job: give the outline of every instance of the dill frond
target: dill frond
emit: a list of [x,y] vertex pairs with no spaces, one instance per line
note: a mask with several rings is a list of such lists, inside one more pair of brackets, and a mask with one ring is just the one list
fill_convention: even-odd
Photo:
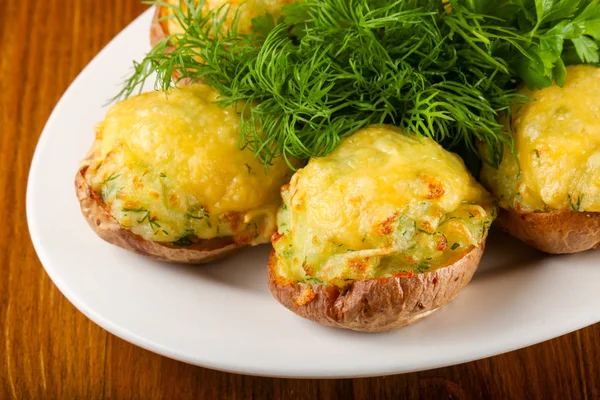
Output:
[[[157,74],[156,89],[167,90],[173,86],[172,75],[176,70],[185,78],[202,81],[214,88],[220,95],[218,102],[225,106],[242,104],[240,147],[250,149],[267,165],[276,157],[304,159],[326,155],[336,148],[341,139],[368,125],[390,123],[442,143],[447,149],[460,151],[465,158],[477,154],[476,146],[480,141],[485,145],[489,159],[483,161],[495,166],[501,162],[506,145],[514,151],[512,137],[498,121],[499,114],[528,100],[514,91],[524,64],[532,81],[541,82],[546,70],[541,70],[542,77],[532,77],[532,68],[537,66],[541,37],[552,29],[547,15],[538,16],[537,24],[528,7],[507,2],[484,0],[478,2],[451,0],[449,7],[436,0],[308,0],[285,7],[281,19],[261,17],[254,20],[255,34],[242,34],[237,31],[238,10],[231,26],[224,30],[225,20],[232,11],[227,7],[203,11],[204,1],[180,0],[179,7],[173,7],[174,16],[184,29],[184,33],[172,35],[161,42],[140,62],[134,64],[134,69],[117,98],[126,97],[136,92],[153,73]],[[518,12],[533,20],[531,30],[522,28]],[[571,17],[575,12],[565,6],[562,17]],[[553,25],[561,21],[555,12]],[[599,0],[581,1],[594,5]],[[560,0],[572,3],[580,0]]]

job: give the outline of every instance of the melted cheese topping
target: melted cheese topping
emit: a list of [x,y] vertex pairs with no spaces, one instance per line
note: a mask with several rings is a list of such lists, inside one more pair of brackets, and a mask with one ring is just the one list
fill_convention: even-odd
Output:
[[513,109],[513,119],[510,127],[514,137],[518,161],[506,150],[507,155],[497,170],[485,165],[482,171],[482,181],[500,200],[500,206],[523,212],[565,210],[600,212],[600,68],[582,65],[569,67],[564,87],[553,86],[533,92],[524,89],[520,92],[536,100]]
[[343,286],[352,280],[389,276],[395,273],[420,273],[447,265],[482,243],[493,219],[496,208],[490,195],[474,180],[459,157],[447,151],[431,140],[402,134],[398,129],[390,127],[370,127],[344,139],[338,148],[328,156],[311,160],[305,168],[297,172],[283,192],[284,203],[278,215],[278,234],[274,241],[279,275],[293,281],[322,282]]
[[148,240],[163,242],[174,242],[190,236],[204,239],[231,235],[240,241],[249,242],[267,238],[273,233],[276,210],[280,203],[279,190],[289,179],[291,171],[281,159],[266,171],[250,150],[239,150],[240,116],[231,108],[222,108],[215,104],[218,95],[206,85],[195,85],[172,90],[167,96],[161,92],[146,93],[129,99],[112,107],[103,122],[97,126],[97,135],[86,177],[92,189],[99,193],[112,214],[121,225]]
[[[286,5],[296,2],[296,0],[206,0],[203,9],[204,14],[210,10],[217,12],[221,7],[229,5],[230,9],[226,19],[225,28],[229,28],[233,21],[236,13],[239,9],[240,17],[238,20],[238,33],[250,33],[252,26],[252,19],[267,13],[273,15],[275,21],[281,14],[281,8]],[[179,33],[183,33],[183,30],[176,19],[168,19],[166,22],[169,34]],[[179,7],[180,0],[168,0],[166,1],[174,6]],[[165,10],[168,15],[172,15],[173,11],[169,9]],[[198,0],[193,2],[198,4]],[[183,9],[188,9],[185,5]]]

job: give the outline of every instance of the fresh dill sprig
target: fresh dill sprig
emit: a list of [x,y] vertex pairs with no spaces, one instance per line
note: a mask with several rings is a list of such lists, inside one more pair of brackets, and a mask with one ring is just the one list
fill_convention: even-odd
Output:
[[581,203],[583,199],[584,195],[585,194],[581,194],[577,197],[577,201],[575,202],[574,203],[573,198],[569,193],[568,198],[571,210],[577,212],[581,210]]
[[324,156],[336,148],[341,139],[368,125],[389,123],[435,140],[467,157],[477,154],[476,143],[484,142],[491,165],[499,165],[506,145],[514,149],[512,137],[498,121],[498,115],[528,100],[513,90],[522,78],[532,86],[542,87],[564,78],[563,43],[570,39],[581,62],[597,60],[598,52],[595,40],[600,39],[598,0],[524,0],[503,2],[496,0],[452,0],[445,4],[437,0],[309,0],[284,7],[282,16],[277,22],[269,15],[253,19],[254,34],[238,33],[239,8],[232,23],[225,30],[225,22],[232,11],[228,6],[204,11],[205,1],[180,0],[179,7],[159,2],[153,4],[171,7],[173,15],[185,33],[174,34],[157,44],[135,68],[118,97],[126,97],[137,91],[154,72],[157,76],[156,87],[167,91],[173,84],[172,75],[177,72],[184,78],[205,82],[220,94],[218,102],[224,106],[237,105],[241,116],[240,146],[249,148],[268,165],[277,156],[303,158]]

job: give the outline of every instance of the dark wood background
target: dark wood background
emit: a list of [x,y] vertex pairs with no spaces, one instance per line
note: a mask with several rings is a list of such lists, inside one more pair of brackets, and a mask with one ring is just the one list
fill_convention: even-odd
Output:
[[31,245],[25,218],[25,194],[28,170],[37,140],[48,116],[61,95],[78,73],[107,42],[146,8],[138,0],[2,0],[0,17],[0,227],[0,399],[104,399],[168,399],[191,398],[229,399],[317,399],[417,398],[474,399],[600,399],[600,324],[536,346],[484,360],[448,368],[412,374],[377,378],[344,380],[301,380],[252,377],[218,372],[184,364],[142,350],[104,331],[78,312],[59,292],[43,270]]

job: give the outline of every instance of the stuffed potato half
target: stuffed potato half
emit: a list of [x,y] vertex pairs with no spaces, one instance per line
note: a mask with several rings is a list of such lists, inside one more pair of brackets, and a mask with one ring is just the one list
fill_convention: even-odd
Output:
[[272,238],[274,248],[269,265],[269,284],[272,294],[286,307],[301,316],[325,325],[363,331],[387,331],[411,324],[423,318],[451,301],[472,278],[482,255],[488,230],[495,216],[496,206],[492,198],[470,175],[461,159],[429,139],[406,135],[391,126],[367,128],[342,141],[339,147],[326,157],[313,159],[293,176],[291,182],[282,189],[283,202],[278,215],[278,231]]
[[171,90],[167,96],[161,92],[146,93],[114,105],[96,129],[96,139],[86,159],[82,162],[76,177],[76,189],[83,213],[91,226],[101,238],[118,246],[162,260],[189,263],[199,263],[221,257],[242,246],[266,243],[275,230],[276,211],[281,202],[279,194],[281,186],[289,181],[291,170],[281,159],[267,169],[247,150],[239,150],[240,115],[232,108],[222,108],[214,103],[218,95],[206,85],[194,85]]
[[556,85],[537,91],[522,90],[522,93],[535,100],[512,110],[512,116],[506,123],[513,135],[517,157],[511,157],[508,147],[503,161],[497,170],[487,165],[482,168],[481,178],[483,183],[498,199],[502,209],[497,222],[501,228],[533,247],[548,253],[574,253],[600,247],[600,68],[588,65],[568,66],[565,84],[562,88]]

